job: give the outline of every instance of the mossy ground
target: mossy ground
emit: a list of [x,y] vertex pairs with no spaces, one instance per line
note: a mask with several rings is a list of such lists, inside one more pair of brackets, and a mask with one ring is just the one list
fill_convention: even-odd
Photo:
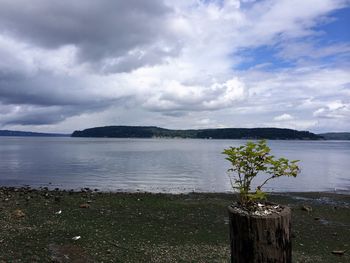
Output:
[[[229,248],[227,206],[233,201],[233,196],[228,194],[197,194],[175,195],[137,193],[102,193],[90,191],[84,192],[75,192],[0,188],[0,262],[155,262],[229,262]],[[350,196],[320,193],[272,194],[268,200],[292,206],[293,214],[293,262],[350,262]],[[344,255],[338,256],[331,254],[335,250],[345,250]],[[301,209],[303,205],[312,206],[312,211],[308,212]],[[80,208],[80,204],[89,204],[89,208]],[[77,241],[71,239],[75,236],[82,236]],[[62,209],[61,215],[55,213]],[[19,210],[25,214],[18,213]]]

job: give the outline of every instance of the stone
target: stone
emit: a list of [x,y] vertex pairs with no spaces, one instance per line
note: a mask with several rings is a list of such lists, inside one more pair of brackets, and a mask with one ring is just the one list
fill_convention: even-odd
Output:
[[302,210],[308,212],[312,212],[312,207],[311,206],[303,205],[301,208]]
[[20,209],[16,209],[12,214],[14,217],[18,219],[21,218],[25,217],[25,213],[21,210]]
[[342,255],[346,252],[343,250],[335,250],[331,252],[333,253],[331,254],[338,255]]

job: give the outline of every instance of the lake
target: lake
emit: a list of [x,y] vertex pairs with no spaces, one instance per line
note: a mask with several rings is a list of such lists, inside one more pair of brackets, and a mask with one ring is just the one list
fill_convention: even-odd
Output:
[[[243,145],[245,140],[212,140],[190,139],[130,139],[96,138],[42,137],[0,137],[0,185],[7,186],[19,186],[28,185],[34,187],[47,186],[51,188],[78,189],[82,187],[96,188],[106,191],[140,191],[182,193],[194,191],[199,192],[225,192],[230,191],[230,183],[226,171],[229,167],[229,163],[221,153],[225,147]],[[276,157],[283,157],[300,160],[301,173],[295,178],[280,178],[268,184],[265,190],[278,192],[285,191],[323,191],[350,192],[350,141],[269,141],[268,144]]]

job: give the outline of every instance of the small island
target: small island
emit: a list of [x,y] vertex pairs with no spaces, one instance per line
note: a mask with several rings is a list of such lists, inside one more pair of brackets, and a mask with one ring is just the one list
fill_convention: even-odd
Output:
[[181,138],[204,139],[259,139],[282,140],[320,140],[325,139],[321,136],[307,131],[299,131],[291,129],[273,128],[228,128],[206,129],[173,130],[152,126],[107,126],[103,127],[99,127],[91,128],[80,131],[74,131],[71,136],[74,137],[95,137],[118,138]]

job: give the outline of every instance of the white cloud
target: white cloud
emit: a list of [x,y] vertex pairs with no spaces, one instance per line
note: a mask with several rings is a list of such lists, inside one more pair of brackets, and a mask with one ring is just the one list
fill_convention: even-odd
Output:
[[152,95],[150,97],[144,104],[145,108],[156,111],[169,111],[214,110],[221,109],[234,106],[234,102],[245,99],[245,89],[244,84],[235,78],[222,83],[214,83],[207,87],[184,85],[176,81],[166,81],[162,83],[159,83],[159,88],[163,91]]
[[274,117],[274,120],[277,121],[289,121],[294,119],[294,117],[292,115],[284,113],[284,114]]
[[262,127],[268,127],[285,128],[289,128],[299,130],[311,130],[316,128],[318,124],[317,120],[293,120],[293,121],[273,122],[269,122],[262,124]]
[[[171,126],[177,128],[198,125],[248,127],[271,125],[288,125],[292,127],[326,129],[325,119],[348,119],[350,95],[348,65],[320,63],[318,59],[328,56],[346,56],[349,52],[349,43],[335,43],[317,48],[311,40],[301,41],[302,37],[319,35],[314,26],[325,22],[333,11],[343,7],[349,1],[335,0],[310,0],[222,1],[172,0],[147,2],[134,0],[128,2],[103,0],[103,4],[92,1],[55,3],[50,4],[42,0],[36,0],[35,8],[19,8],[27,3],[19,0],[1,1],[0,52],[0,110],[4,112],[0,119],[0,125],[7,127],[26,125],[34,129],[39,122],[45,129],[67,131],[78,129],[85,123],[85,127],[103,124],[143,124]],[[246,59],[241,51],[262,46],[278,47],[277,58],[284,60],[297,60],[301,58],[308,61],[287,69],[268,69],[262,66],[239,71],[234,68]],[[42,118],[46,108],[53,118]],[[335,100],[343,105],[338,108],[331,108]],[[121,8],[107,8],[116,6]],[[54,23],[55,19],[61,23]]]
[[337,119],[342,119],[345,121],[350,121],[350,100],[349,103],[344,103],[340,101],[334,101],[329,103],[324,107],[322,107],[313,112],[313,116],[320,118]]

